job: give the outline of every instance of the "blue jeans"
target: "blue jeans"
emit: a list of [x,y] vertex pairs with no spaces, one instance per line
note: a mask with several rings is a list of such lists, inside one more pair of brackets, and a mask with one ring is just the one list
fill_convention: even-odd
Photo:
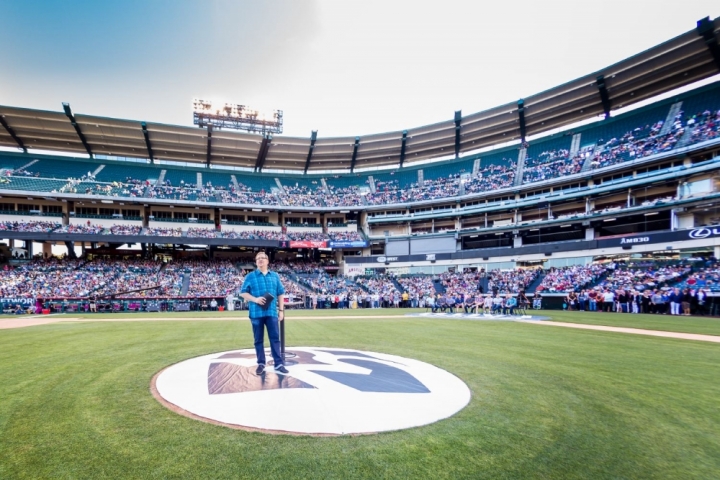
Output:
[[251,322],[253,330],[254,339],[254,343],[258,364],[266,365],[266,360],[264,346],[264,335],[265,327],[267,327],[268,337],[270,341],[271,351],[275,367],[283,364],[281,353],[281,346],[280,342],[278,317],[266,316],[265,317],[251,318]]

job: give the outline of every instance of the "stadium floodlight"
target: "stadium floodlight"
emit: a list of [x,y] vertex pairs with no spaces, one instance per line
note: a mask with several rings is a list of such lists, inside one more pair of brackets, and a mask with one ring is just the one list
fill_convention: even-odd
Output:
[[283,111],[274,109],[271,113],[252,109],[244,105],[214,102],[209,100],[193,99],[193,123],[201,128],[211,126],[215,128],[227,128],[247,131],[251,133],[272,134],[281,134],[283,130]]

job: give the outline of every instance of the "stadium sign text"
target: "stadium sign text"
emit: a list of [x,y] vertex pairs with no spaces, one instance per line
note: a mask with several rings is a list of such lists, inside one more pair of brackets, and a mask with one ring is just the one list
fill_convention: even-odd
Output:
[[630,244],[645,243],[649,243],[650,241],[650,237],[636,237],[634,238],[625,238],[621,239],[621,244]]
[[28,306],[34,304],[35,300],[31,298],[21,298],[0,298],[0,304],[6,305],[10,304],[15,305],[19,304]]

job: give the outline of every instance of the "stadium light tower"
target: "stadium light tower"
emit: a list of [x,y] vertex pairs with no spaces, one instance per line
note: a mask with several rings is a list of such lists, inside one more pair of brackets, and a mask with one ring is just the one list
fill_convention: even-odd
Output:
[[283,130],[283,111],[275,110],[267,114],[242,105],[227,103],[215,103],[207,100],[193,99],[193,123],[201,128],[212,126],[214,128],[227,128],[246,131],[251,133],[272,134],[281,134]]

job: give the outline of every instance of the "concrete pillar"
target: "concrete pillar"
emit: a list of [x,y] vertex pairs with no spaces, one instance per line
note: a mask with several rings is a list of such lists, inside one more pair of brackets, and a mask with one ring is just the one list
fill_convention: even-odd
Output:
[[585,229],[585,239],[588,240],[594,240],[594,229],[593,227],[589,227]]
[[52,256],[52,244],[48,242],[43,242],[42,245],[42,250],[43,256],[44,258],[48,258]]

